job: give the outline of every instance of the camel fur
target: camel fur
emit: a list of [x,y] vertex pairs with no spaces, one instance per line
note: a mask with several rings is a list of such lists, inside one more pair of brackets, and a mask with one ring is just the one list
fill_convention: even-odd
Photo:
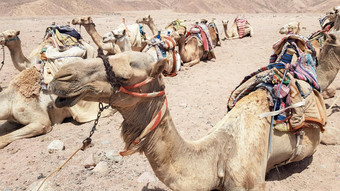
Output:
[[[44,66],[39,62],[41,58],[41,52],[42,48],[47,47],[47,51],[52,47],[47,40],[43,41],[38,47],[33,50],[29,57],[25,56],[22,51],[21,41],[19,37],[20,31],[10,30],[6,30],[0,34],[0,44],[8,47],[10,51],[11,56],[14,67],[20,71],[33,67],[39,70]],[[71,113],[74,120],[81,123],[86,122],[93,120],[97,117],[98,108],[98,104],[93,102],[87,102],[83,101],[71,108],[69,108],[69,112]],[[84,60],[80,57],[67,57],[56,60],[47,60],[44,69],[44,71],[48,74],[44,76],[48,76],[52,79],[50,76],[53,76],[56,71],[63,65],[67,64],[69,62],[77,60]],[[86,56],[83,58],[89,58],[94,57],[94,49],[84,41],[80,40],[81,44],[85,46],[86,52]],[[63,54],[67,52],[72,51],[72,47],[70,49],[59,54]],[[104,116],[108,116],[108,113],[105,113]],[[44,78],[45,82],[47,81],[47,78]],[[28,86],[30,84],[26,81]]]
[[[237,25],[235,19],[234,21],[231,29],[232,30],[228,29],[228,26],[229,20],[225,21],[226,20],[222,20],[222,23],[225,35],[225,39],[231,40],[232,39],[238,39],[239,37],[239,35]],[[254,36],[254,31],[252,26],[248,23],[246,23],[244,34],[244,36],[250,36],[250,37]]]
[[41,77],[39,72],[34,68],[22,70],[18,75],[16,75],[7,88],[0,92],[0,101],[1,105],[0,112],[0,119],[8,121],[0,126],[0,148],[2,148],[14,141],[20,139],[32,137],[50,132],[54,124],[60,123],[66,118],[71,116],[71,114],[67,108],[56,108],[53,103],[54,100],[47,94],[42,92],[40,83]]
[[[236,105],[212,130],[208,135],[196,141],[184,140],[176,129],[171,117],[169,109],[167,108],[157,127],[143,138],[138,144],[132,143],[141,133],[151,120],[158,112],[166,100],[165,94],[152,98],[136,97],[117,90],[117,86],[129,86],[137,84],[152,77],[153,81],[143,86],[139,90],[143,93],[159,92],[164,89],[164,82],[161,74],[168,60],[163,59],[155,63],[149,54],[136,52],[125,52],[118,55],[108,57],[112,69],[115,86],[111,86],[107,80],[106,71],[102,59],[86,60],[76,73],[71,65],[78,65],[82,63],[75,63],[65,66],[56,74],[54,79],[50,84],[50,91],[57,95],[58,106],[71,106],[81,99],[109,103],[121,113],[124,119],[121,132],[127,150],[134,144],[133,149],[129,153],[138,152],[144,153],[158,178],[172,190],[265,190],[265,175],[267,171],[287,161],[291,162],[301,160],[314,153],[320,141],[320,127],[309,122],[303,129],[305,133],[302,143],[302,153],[289,161],[296,147],[297,139],[295,134],[275,131],[272,138],[272,152],[268,153],[268,146],[270,123],[270,118],[260,118],[259,115],[270,110],[266,91],[260,89],[241,99]],[[136,88],[130,91],[138,91]]]

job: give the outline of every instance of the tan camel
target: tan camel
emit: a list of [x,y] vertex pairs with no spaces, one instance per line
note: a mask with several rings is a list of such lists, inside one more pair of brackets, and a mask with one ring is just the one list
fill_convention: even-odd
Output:
[[[226,21],[222,20],[222,23],[225,34],[225,39],[235,39],[240,38],[239,35],[237,26],[236,21],[233,22],[232,29],[230,30],[228,30],[228,26],[229,20]],[[254,31],[251,25],[247,23],[246,23],[244,31],[244,36],[250,36],[250,37],[254,36]]]
[[50,132],[52,129],[52,125],[60,123],[66,118],[72,116],[68,108],[56,108],[53,104],[55,97],[42,92],[40,83],[41,77],[39,72],[34,68],[22,70],[11,82],[9,86],[0,93],[0,119],[8,121],[0,126],[0,148],[2,148],[14,141],[20,139],[32,137]]
[[178,19],[175,20],[170,23],[170,24],[165,27],[165,30],[170,32],[170,34],[174,34],[173,36],[185,35],[186,33],[186,26],[182,24],[182,23],[186,21],[187,20],[182,21]]
[[[10,51],[13,63],[15,67],[20,71],[25,69],[34,67],[40,70],[42,66],[39,62],[41,58],[41,49],[50,42],[45,41],[39,45],[36,49],[34,49],[28,58],[24,56],[21,45],[21,41],[18,36],[20,33],[19,31],[11,30],[7,30],[0,34],[0,45],[7,46]],[[98,108],[98,104],[94,102],[82,102],[71,108],[68,108],[68,112],[72,114],[73,119],[79,122],[87,122],[92,120],[96,118],[99,110]],[[84,60],[80,57],[71,57],[69,58],[64,58],[60,59],[54,61],[54,67],[51,67],[51,74],[48,74],[49,77],[53,76],[53,74],[57,71],[59,67],[68,63],[69,62],[77,60]],[[89,49],[92,48],[91,52],[93,53],[86,56],[90,57],[94,57],[94,53],[94,48],[88,45],[87,50],[91,50]],[[48,62],[46,62],[44,71],[48,71],[46,65],[53,66]],[[47,80],[45,77],[44,81],[47,82]],[[82,43],[87,44],[83,40]],[[107,113],[103,115],[109,115]]]
[[72,24],[75,25],[79,25],[84,26],[85,29],[92,39],[95,44],[100,48],[105,51],[110,55],[113,55],[121,52],[119,48],[119,47],[114,46],[114,44],[109,43],[105,43],[101,40],[103,39],[102,37],[97,31],[93,22],[92,18],[89,16],[85,16],[83,17],[75,18],[72,20]]
[[296,21],[292,21],[288,23],[287,24],[280,28],[279,33],[282,34],[300,34],[300,22]]
[[[49,42],[48,41],[44,41],[36,48],[32,51],[28,57],[24,55],[22,50],[21,41],[19,37],[20,31],[12,30],[6,30],[0,34],[0,45],[7,46],[11,54],[12,61],[15,68],[20,71],[31,67],[36,66],[41,58],[41,52],[42,48],[46,46]],[[83,45],[86,50],[86,54],[87,54],[85,58],[91,58],[95,57],[95,49],[83,40],[80,40],[81,44]],[[63,60],[69,60],[76,59],[78,58],[67,58]]]
[[[197,141],[188,141],[183,139],[177,131],[171,118],[164,92],[164,82],[161,74],[167,62],[166,58],[153,64],[152,58],[149,54],[134,52],[125,52],[108,58],[109,62],[104,66],[103,61],[98,59],[84,63],[76,73],[72,67],[83,63],[77,63],[63,67],[58,73],[50,84],[50,90],[59,96],[57,100],[60,106],[71,106],[81,99],[109,103],[121,113],[124,119],[122,123],[122,136],[125,143],[125,151],[120,153],[125,156],[137,152],[144,153],[158,178],[172,190],[265,190],[265,175],[268,170],[290,159],[297,142],[296,136],[291,133],[275,131],[272,140],[272,153],[268,153],[268,146],[270,122],[270,118],[260,118],[259,115],[270,110],[266,91],[261,89],[254,92],[242,99],[236,105],[214,128],[208,135]],[[289,162],[298,161],[313,154],[320,141],[320,128],[313,124],[308,124],[313,128],[303,128],[306,134],[303,138],[301,155]],[[106,73],[110,73],[112,81],[108,82]]]
[[103,35],[103,42],[108,44],[109,43],[117,45],[120,49],[121,52],[130,51],[132,50],[131,44],[129,39],[126,33],[126,29],[122,28],[120,28],[112,31]]
[[[72,20],[72,24],[75,25],[79,25],[84,26],[88,34],[89,34],[96,45],[103,50],[107,51],[109,55],[113,55],[118,53],[121,52],[118,47],[111,43],[104,43],[103,41],[103,37],[99,34],[95,28],[95,24],[90,16],[85,16],[83,17],[75,18]],[[140,45],[137,44],[139,43],[134,44],[135,40],[134,38],[133,40],[133,36],[130,36],[130,42],[132,46],[132,50],[136,51],[140,51],[143,50],[146,45],[146,42],[142,41]],[[127,25],[123,24],[124,26],[123,28],[128,29],[126,30],[131,31],[130,27],[136,28],[138,26],[131,25]],[[120,28],[122,27],[117,27]]]
[[151,31],[153,36],[157,35],[159,30],[156,26],[153,19],[150,15],[148,15],[140,19],[135,20],[137,21],[135,22],[139,24],[144,24],[148,26],[149,27]]
[[216,58],[214,52],[204,52],[204,48],[202,43],[196,38],[191,38],[188,40],[186,40],[186,36],[181,35],[176,39],[177,45],[178,43],[179,52],[181,59],[183,62],[183,66],[188,67],[194,66],[200,62],[200,60],[210,60]]
[[329,33],[328,32],[327,38],[324,44],[320,53],[319,62],[319,64],[316,70],[317,75],[318,77],[318,81],[322,90],[327,89],[329,85],[333,82],[340,68],[340,31],[333,31]]
[[210,22],[208,24],[208,20],[204,19],[201,19],[201,22],[202,24],[206,24],[208,27],[209,32],[212,42],[214,46],[214,47],[219,46],[221,45],[218,29],[216,23],[213,21],[216,19],[214,19]]

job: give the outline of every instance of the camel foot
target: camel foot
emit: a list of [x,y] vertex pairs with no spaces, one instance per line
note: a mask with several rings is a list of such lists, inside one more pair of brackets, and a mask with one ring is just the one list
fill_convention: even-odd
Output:
[[336,93],[336,91],[335,87],[328,87],[327,89],[322,91],[322,96],[324,99],[328,99],[334,97]]

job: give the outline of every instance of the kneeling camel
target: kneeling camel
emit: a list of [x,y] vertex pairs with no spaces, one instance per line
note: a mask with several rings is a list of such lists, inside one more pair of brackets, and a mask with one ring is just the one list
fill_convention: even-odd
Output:
[[[83,60],[89,63],[74,63],[64,67],[56,74],[49,87],[50,91],[58,96],[56,102],[57,106],[71,106],[81,99],[108,103],[122,114],[124,120],[122,124],[122,136],[125,143],[125,151],[121,152],[122,156],[139,152],[144,153],[151,165],[157,177],[172,190],[265,190],[265,173],[279,163],[289,160],[297,142],[296,136],[290,133],[279,132],[275,131],[272,140],[272,153],[268,153],[268,146],[270,122],[270,118],[260,118],[259,115],[265,112],[269,112],[269,106],[266,90],[259,89],[240,100],[236,105],[214,128],[208,135],[196,141],[188,141],[183,139],[176,129],[172,120],[164,90],[164,82],[161,74],[167,62],[165,58],[155,63],[149,54],[137,52],[126,52],[104,59]],[[294,161],[298,161],[313,154],[320,141],[320,128],[314,124],[309,123],[310,128],[304,128],[305,134],[302,145],[302,153]],[[76,64],[80,70],[73,71]]]

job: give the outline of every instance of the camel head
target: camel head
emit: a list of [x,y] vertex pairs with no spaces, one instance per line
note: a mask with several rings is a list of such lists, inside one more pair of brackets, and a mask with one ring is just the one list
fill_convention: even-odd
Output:
[[324,53],[325,54],[328,55],[330,53],[330,49],[334,49],[333,50],[335,54],[335,58],[337,58],[336,64],[337,62],[338,64],[339,65],[335,67],[340,69],[340,31],[332,31],[326,35],[327,37],[324,45],[321,51],[322,58]]
[[285,25],[280,29],[279,33],[282,34],[289,34],[287,33],[299,34],[300,32],[300,22],[296,21],[293,21]]
[[0,34],[0,45],[7,45],[9,44],[14,40],[18,39],[18,35],[20,34],[20,31],[12,30],[7,30],[1,33]]
[[222,24],[224,27],[228,27],[227,26],[229,22],[229,20],[222,20]]
[[148,15],[140,19],[138,19],[137,18],[136,23],[149,25],[153,20],[153,18],[149,15]]
[[72,21],[73,26],[74,25],[85,25],[94,24],[92,19],[91,16],[85,16],[83,17],[74,18]]
[[114,43],[116,44],[122,37],[126,36],[126,29],[124,28],[117,28],[119,29],[112,30],[112,31],[107,33],[103,35],[103,41],[104,43],[108,43],[109,42]]
[[[126,108],[134,105],[146,99],[143,97],[136,97],[122,91],[125,88],[130,91],[148,93],[163,90],[164,86],[161,75],[168,61],[167,59],[163,59],[155,63],[153,57],[147,53],[128,51],[119,54],[107,57],[108,61],[105,67],[102,59],[98,58],[71,63],[62,67],[56,74],[49,85],[49,90],[58,96],[55,103],[57,107],[72,106],[80,100],[84,100],[110,103],[113,108]],[[127,88],[130,86],[135,85],[148,79],[153,79],[152,81],[138,88]]]

